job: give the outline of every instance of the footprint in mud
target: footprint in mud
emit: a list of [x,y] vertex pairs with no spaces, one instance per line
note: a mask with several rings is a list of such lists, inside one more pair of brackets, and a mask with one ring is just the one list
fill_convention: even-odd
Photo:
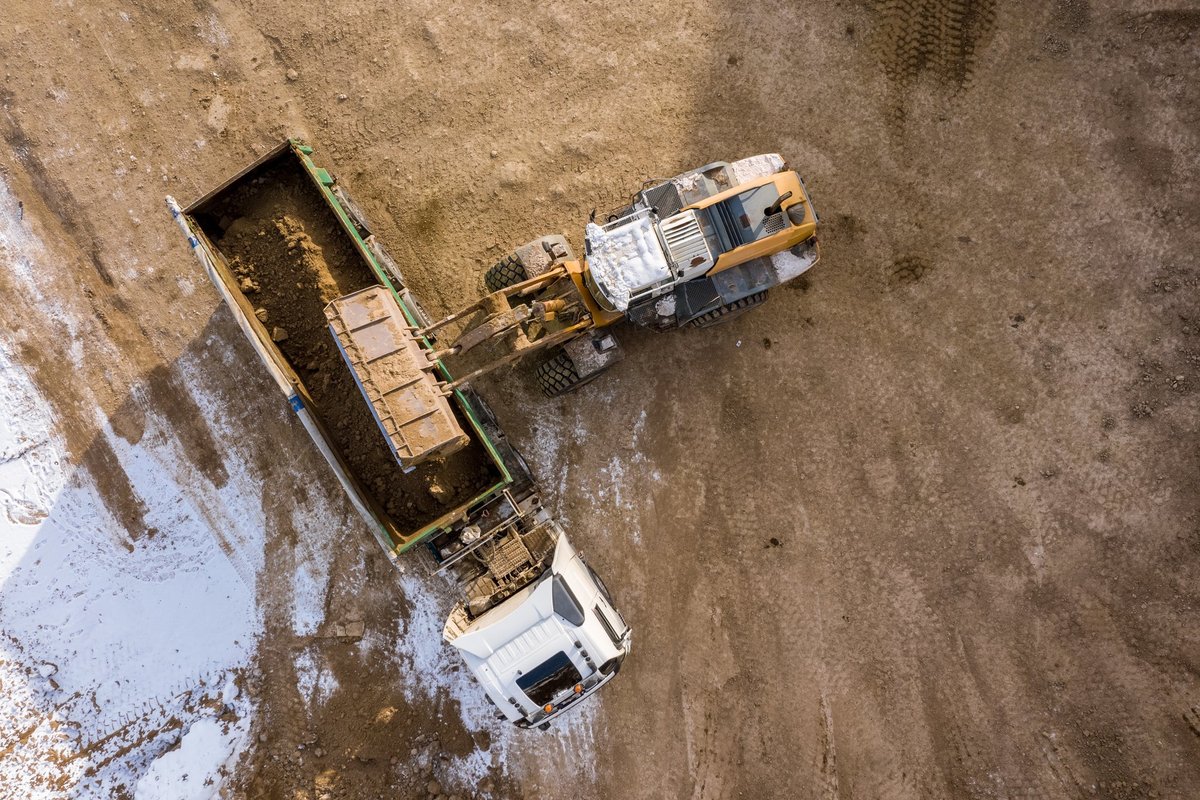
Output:
[[887,277],[888,288],[893,289],[917,283],[930,272],[931,268],[926,261],[918,256],[907,256],[895,260]]

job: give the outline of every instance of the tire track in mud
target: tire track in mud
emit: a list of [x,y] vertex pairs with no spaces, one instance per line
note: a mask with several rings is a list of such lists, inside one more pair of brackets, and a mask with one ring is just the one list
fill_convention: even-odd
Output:
[[[738,560],[731,549],[748,531],[737,487],[753,467],[752,440],[744,450],[714,426],[697,417],[662,385],[654,404],[672,409],[665,416],[672,421],[669,430],[656,432],[646,447],[653,452],[660,446],[670,453],[664,459],[675,462],[683,451],[698,468],[698,474],[677,478],[670,489],[655,496],[652,519],[646,521],[648,536],[666,525],[682,525],[695,529],[694,559],[686,559],[664,576],[649,565],[648,583],[665,580],[688,601],[670,604],[667,617],[652,629],[641,632],[649,656],[667,680],[663,687],[673,708],[664,718],[677,720],[684,733],[681,746],[670,751],[669,768],[678,774],[681,795],[698,800],[714,800],[736,796],[738,751],[748,710],[738,708],[732,684],[740,673],[722,617],[721,599],[707,593],[706,586],[727,584]],[[708,640],[712,642],[701,670],[670,642],[676,635],[686,640]],[[701,476],[718,453],[725,458],[723,479],[707,482]],[[651,723],[649,736],[666,735],[667,727]]]
[[11,111],[15,101],[10,91],[0,92],[0,107],[3,111],[3,129],[0,135],[8,145],[19,165],[23,168],[41,199],[86,256],[105,285],[112,288],[115,280],[101,257],[99,240],[89,218],[66,184],[50,174],[43,161],[36,153],[35,143],[27,134]]
[[821,730],[823,747],[821,755],[821,760],[817,770],[817,783],[821,790],[821,796],[835,800],[840,797],[840,788],[837,771],[837,755],[834,722],[828,689],[822,684],[820,691]]
[[874,49],[890,79],[902,85],[911,84],[924,75],[930,75],[940,83],[955,91],[967,88],[973,76],[976,48],[991,31],[995,22],[995,0],[881,0],[875,5],[882,22]]
[[[673,522],[696,529],[694,549],[697,580],[689,580],[673,573],[669,580],[689,587],[690,602],[680,607],[681,615],[673,624],[687,639],[710,642],[704,662],[680,662],[682,715],[689,733],[687,743],[688,795],[696,800],[749,796],[769,796],[787,786],[799,792],[825,765],[826,796],[837,796],[831,714],[823,714],[820,695],[824,688],[819,656],[810,646],[821,625],[811,599],[812,572],[804,558],[807,535],[803,508],[794,497],[798,469],[785,467],[763,432],[770,424],[763,404],[744,395],[755,382],[745,369],[728,376],[728,364],[713,368],[717,375],[696,374],[693,378],[717,389],[716,407],[706,415],[672,398],[674,428],[664,439],[667,447],[678,452],[663,456],[665,462],[687,462],[695,465],[696,489],[673,482],[668,501]],[[696,346],[707,351],[721,346],[713,334],[696,334]],[[711,587],[740,587],[736,593],[712,592]],[[786,676],[776,668],[782,661],[794,666]],[[697,362],[720,363],[703,353]],[[786,766],[779,758],[788,751]]]
[[[962,509],[945,470],[908,446],[905,437],[894,437],[891,446],[875,445],[884,457],[845,467],[844,492],[876,510],[866,515],[848,506],[839,517],[813,520],[823,531],[813,538],[811,559],[820,563],[822,624],[821,658],[830,712],[827,720],[837,719],[836,771],[816,769],[823,785],[850,796],[941,797],[968,795],[970,776],[984,774],[1007,759],[980,751],[982,720],[994,721],[956,640],[956,610],[975,602],[969,580],[953,593],[937,591],[945,576],[919,555],[939,540],[942,528],[970,530],[970,520],[957,521]],[[855,439],[851,430],[816,437],[818,444],[807,460],[831,465],[845,459],[845,438]],[[886,513],[891,505],[904,509],[902,515]],[[875,530],[891,532],[885,540],[872,535]],[[896,397],[890,407],[900,409],[905,398]],[[923,520],[923,526],[913,526],[908,520]],[[931,517],[932,508],[947,509]]]
[[872,48],[886,75],[897,90],[886,113],[894,132],[902,132],[906,122],[909,90],[927,76],[952,96],[969,88],[974,76],[977,51],[993,30],[996,17],[995,0],[876,0],[875,9],[879,22]]

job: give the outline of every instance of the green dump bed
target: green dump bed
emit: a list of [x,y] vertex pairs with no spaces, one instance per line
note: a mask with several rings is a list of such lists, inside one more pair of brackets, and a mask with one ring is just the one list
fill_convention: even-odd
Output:
[[[387,421],[366,401],[364,388],[330,329],[325,309],[337,299],[360,292],[387,292],[413,330],[427,324],[428,318],[405,285],[400,270],[371,231],[362,214],[328,172],[313,163],[310,147],[291,139],[184,210],[167,198],[193,249],[255,350],[390,558],[469,515],[505,490],[524,466],[499,431],[489,410],[469,388],[453,391],[441,412],[454,417],[440,424],[456,426],[466,437],[407,470],[398,460],[405,451],[379,429]],[[437,362],[430,382],[449,382],[450,374]]]

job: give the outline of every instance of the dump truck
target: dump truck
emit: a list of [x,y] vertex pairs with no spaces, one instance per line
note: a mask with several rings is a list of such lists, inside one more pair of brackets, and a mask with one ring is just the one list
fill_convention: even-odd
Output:
[[410,550],[433,572],[451,576],[461,595],[444,624],[443,639],[457,650],[501,716],[521,727],[545,727],[614,678],[631,647],[631,631],[602,581],[570,543],[561,523],[545,509],[529,466],[502,431],[491,409],[467,382],[455,379],[436,353],[436,337],[420,332],[432,324],[392,258],[342,184],[314,162],[312,148],[295,139],[286,141],[185,209],[168,196],[168,207],[242,332],[393,565]]
[[584,232],[584,256],[578,258],[564,235],[547,235],[527,243],[492,266],[483,277],[488,293],[472,304],[414,332],[418,337],[436,335],[445,342],[426,356],[433,360],[457,360],[476,350],[488,354],[483,363],[460,371],[463,382],[535,352],[544,353],[534,372],[544,393],[553,398],[590,382],[623,357],[612,326],[623,320],[658,331],[686,326],[707,327],[726,322],[765,302],[770,289],[799,277],[818,262],[820,254],[816,231],[819,220],[802,177],[777,154],[765,154],[728,162],[715,162],[665,180],[647,182],[627,203],[598,223],[594,213]]

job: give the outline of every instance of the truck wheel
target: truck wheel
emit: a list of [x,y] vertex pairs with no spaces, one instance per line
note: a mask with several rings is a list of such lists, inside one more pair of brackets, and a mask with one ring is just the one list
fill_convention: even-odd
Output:
[[739,316],[752,308],[764,303],[767,298],[767,290],[764,290],[720,307],[690,320],[688,324],[697,328],[703,328],[710,327],[727,322]]
[[343,208],[361,238],[366,239],[371,234],[371,227],[365,215],[361,209],[341,186],[335,183],[331,190]]
[[573,362],[567,354],[560,350],[536,367],[536,374],[539,385],[546,397],[556,397],[569,392],[584,384],[587,380],[581,379]]
[[526,269],[516,255],[509,255],[488,269],[484,277],[485,286],[489,292],[496,292],[528,279]]

